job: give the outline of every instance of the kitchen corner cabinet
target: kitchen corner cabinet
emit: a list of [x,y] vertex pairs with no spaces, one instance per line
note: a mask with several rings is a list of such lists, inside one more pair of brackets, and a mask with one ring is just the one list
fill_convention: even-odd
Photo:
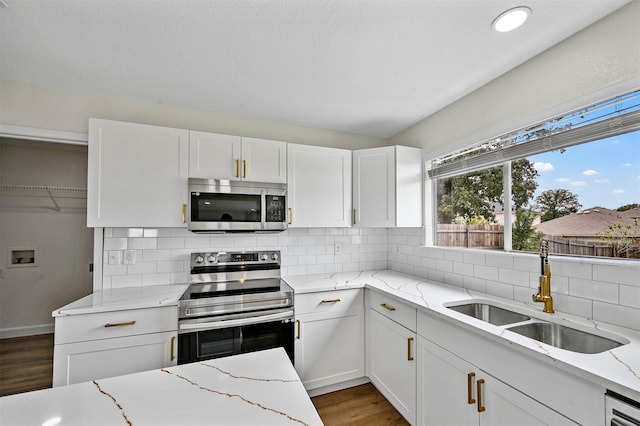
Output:
[[53,380],[54,387],[166,367],[177,364],[177,307],[163,307],[55,317]]
[[91,227],[184,227],[187,198],[188,163],[188,131],[186,130],[89,118],[88,158],[87,225]]
[[576,426],[576,423],[497,379],[480,369],[422,337],[418,337],[418,394],[417,425],[461,426],[466,425],[525,425]]
[[286,161],[287,143],[285,142],[236,136],[229,135],[189,131],[189,177],[217,179],[242,180],[262,182],[286,183]]
[[373,384],[410,424],[415,424],[416,418],[416,322],[416,309],[395,299],[373,291],[367,291],[366,298],[366,367],[367,375]]
[[332,385],[364,377],[364,312],[363,289],[344,290],[309,293],[295,296],[296,326],[295,353],[295,367],[306,389],[310,390]]
[[388,146],[390,147],[373,148],[353,151],[353,225],[359,227],[422,227],[422,190],[422,149],[402,146]]
[[352,168],[351,151],[342,149],[293,144],[288,144],[287,155],[287,173],[288,193],[287,202],[289,210],[289,227],[349,227],[351,223],[351,172]]

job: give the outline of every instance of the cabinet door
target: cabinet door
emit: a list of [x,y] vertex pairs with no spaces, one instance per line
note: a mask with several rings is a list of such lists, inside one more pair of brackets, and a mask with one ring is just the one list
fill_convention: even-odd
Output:
[[386,398],[411,424],[415,424],[416,416],[416,388],[415,333],[398,324],[372,309],[367,309],[367,348],[366,352],[367,366],[367,374],[371,381]]
[[485,411],[479,414],[481,426],[504,425],[535,426],[574,426],[578,424],[574,422],[535,400],[487,374],[482,372],[485,383],[480,384],[481,388],[480,402]]
[[121,375],[162,368],[177,364],[177,332],[166,332],[109,339],[54,345],[54,359],[53,386],[60,386]]
[[353,151],[353,195],[354,225],[361,227],[395,227],[395,155],[394,146]]
[[476,387],[475,380],[478,373],[470,364],[422,337],[418,337],[418,350],[417,379],[418,383],[417,396],[417,425],[461,426],[478,424],[478,415],[476,409]]
[[290,227],[349,227],[351,223],[351,151],[340,149],[292,144],[288,144],[288,151],[287,171],[289,219]]
[[184,207],[187,201],[188,159],[188,131],[184,130],[96,119],[89,119],[87,219],[87,226],[95,227],[184,227]]
[[263,182],[286,183],[286,177],[287,143],[278,141],[242,137],[242,177],[248,181]]
[[239,180],[242,174],[241,153],[241,137],[237,136],[191,131],[189,133],[189,177],[217,179]]
[[357,312],[335,317],[326,317],[326,315],[311,314],[299,315],[297,324],[299,332],[297,336],[295,350],[295,367],[304,385],[307,390],[364,377],[364,316],[361,310]]

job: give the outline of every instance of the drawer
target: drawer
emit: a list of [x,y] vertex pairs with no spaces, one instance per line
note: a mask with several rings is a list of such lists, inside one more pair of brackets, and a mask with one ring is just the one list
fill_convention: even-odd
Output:
[[416,308],[410,306],[391,296],[367,289],[367,301],[366,303],[368,307],[395,321],[405,327],[415,332],[416,331],[417,313]]
[[347,289],[343,290],[335,290],[295,295],[295,315],[307,313],[330,312],[343,312],[358,309],[362,309],[364,305],[363,294],[363,289]]
[[177,306],[169,307],[137,309],[65,316],[56,317],[54,339],[56,344],[61,344],[96,340],[177,330]]

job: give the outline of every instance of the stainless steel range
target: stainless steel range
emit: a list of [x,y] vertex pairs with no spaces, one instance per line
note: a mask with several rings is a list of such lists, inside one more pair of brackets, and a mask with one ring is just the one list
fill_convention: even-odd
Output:
[[293,363],[294,357],[294,322],[293,291],[280,277],[280,251],[256,251],[252,252],[207,252],[191,254],[191,284],[179,301],[178,344],[178,364],[181,364],[283,346]]

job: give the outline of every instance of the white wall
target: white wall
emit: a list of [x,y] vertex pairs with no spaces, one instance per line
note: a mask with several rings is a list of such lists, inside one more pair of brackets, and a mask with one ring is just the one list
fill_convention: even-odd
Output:
[[[92,275],[88,267],[93,260],[93,234],[86,226],[86,200],[80,199],[58,200],[61,211],[55,211],[53,202],[42,192],[12,191],[9,197],[5,191],[0,200],[0,338],[54,331],[51,311],[92,292]],[[7,185],[42,185],[82,188],[86,188],[87,158],[86,148],[47,143],[35,143],[24,141],[4,141],[0,139],[0,183]],[[9,248],[38,248],[38,266],[20,267],[9,267]]]
[[391,144],[407,145],[423,148],[427,160],[505,133],[632,90],[640,86],[640,1],[634,0],[629,4],[465,97],[425,119],[390,140]]
[[258,120],[211,112],[189,109],[119,97],[52,88],[39,87],[11,81],[0,81],[0,124],[61,131],[87,133],[88,127],[88,118],[93,117],[138,123],[260,138],[312,145],[319,145],[349,149],[357,149],[386,146],[388,140],[321,129]]

